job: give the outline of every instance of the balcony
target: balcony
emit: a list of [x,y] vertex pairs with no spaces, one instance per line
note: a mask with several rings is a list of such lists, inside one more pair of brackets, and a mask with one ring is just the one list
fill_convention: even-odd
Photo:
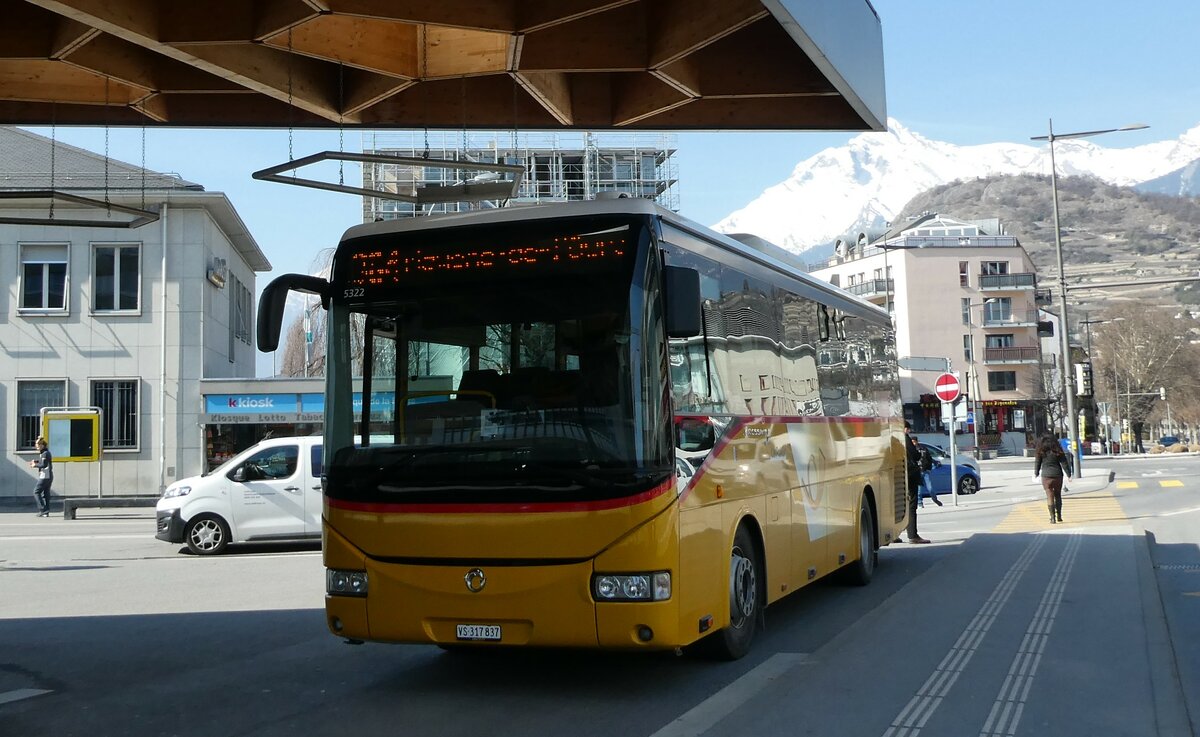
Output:
[[1041,352],[1039,347],[1033,346],[1023,347],[986,347],[984,351],[984,364],[1038,364],[1041,360]]
[[1039,311],[1035,308],[1024,310],[1015,310],[1007,315],[990,315],[985,313],[982,320],[982,327],[987,328],[1037,327]]
[[979,274],[979,290],[1028,290],[1036,288],[1036,273],[1014,273],[1012,274]]
[[871,279],[858,284],[850,285],[843,287],[846,291],[857,296],[868,298],[876,296],[884,296],[888,294],[894,294],[894,279]]

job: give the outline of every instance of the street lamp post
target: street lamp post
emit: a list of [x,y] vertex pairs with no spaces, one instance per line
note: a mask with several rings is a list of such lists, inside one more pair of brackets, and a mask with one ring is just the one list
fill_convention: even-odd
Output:
[[1069,324],[1067,304],[1067,286],[1064,267],[1054,145],[1056,140],[1088,137],[1112,132],[1143,129],[1149,126],[1142,124],[1134,124],[1117,128],[1061,134],[1054,134],[1052,119],[1049,119],[1048,136],[1035,136],[1031,140],[1046,140],[1049,145],[1050,155],[1054,229],[1054,238],[1058,270],[1060,321],[1060,337],[1063,360],[1062,367],[1062,383],[1066,409],[1068,435],[1076,457],[1076,473],[1082,476],[1082,447],[1080,441],[1076,414],[1074,393],[1068,380],[1068,375],[1072,367],[1069,340]]

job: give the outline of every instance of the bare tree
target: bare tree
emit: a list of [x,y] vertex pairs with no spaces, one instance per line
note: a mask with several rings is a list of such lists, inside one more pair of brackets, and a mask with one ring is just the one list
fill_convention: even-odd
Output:
[[1094,360],[1097,396],[1115,404],[1119,415],[1134,424],[1155,425],[1166,413],[1166,404],[1161,399],[1160,390],[1166,394],[1172,407],[1173,420],[1176,408],[1190,415],[1193,406],[1200,403],[1200,387],[1196,378],[1200,367],[1200,350],[1192,342],[1194,321],[1184,320],[1168,311],[1148,308],[1144,305],[1129,305],[1112,309],[1105,317],[1108,321],[1094,333]]

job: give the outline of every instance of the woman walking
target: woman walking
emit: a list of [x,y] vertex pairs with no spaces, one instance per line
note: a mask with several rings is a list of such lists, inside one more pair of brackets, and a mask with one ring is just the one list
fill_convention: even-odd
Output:
[[44,437],[40,436],[35,441],[35,445],[38,452],[38,458],[29,462],[30,467],[38,469],[38,478],[34,493],[38,508],[38,517],[49,517],[49,501],[50,491],[53,479],[52,458],[47,442]]
[[1070,477],[1072,468],[1070,458],[1052,435],[1044,435],[1041,440],[1036,454],[1034,474],[1035,478],[1040,476],[1046,496],[1051,525],[1062,520],[1062,490],[1064,479]]

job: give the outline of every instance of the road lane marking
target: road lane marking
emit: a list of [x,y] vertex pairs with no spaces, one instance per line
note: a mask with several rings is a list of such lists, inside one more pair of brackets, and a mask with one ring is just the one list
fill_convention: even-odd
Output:
[[[1109,493],[1097,495],[1067,497],[1064,501],[1063,509],[1065,521],[1059,524],[1071,525],[1107,523],[1111,524],[1128,522],[1128,517],[1114,496]],[[993,528],[993,532],[1003,533],[1026,532],[1055,529],[1059,526],[1050,524],[1047,506],[1043,500],[1025,503],[1015,506],[1004,519]]]
[[25,689],[20,689],[4,692],[0,692],[0,705],[30,698],[45,694],[52,693],[52,690],[27,688]]
[[968,624],[941,662],[884,733],[882,737],[916,737],[940,705],[968,664],[1035,557],[1047,538],[1037,535],[1001,580],[975,616]]
[[1041,601],[1032,618],[986,721],[980,733],[980,737],[1004,737],[1015,734],[1042,657],[1062,601],[1068,580],[1071,574],[1082,539],[1077,531],[1072,534],[1048,583]]
[[1160,480],[1159,483],[1160,487],[1167,488],[1179,487],[1183,487],[1184,483],[1180,480]]
[[782,676],[792,668],[806,661],[809,654],[801,653],[776,653],[760,664],[670,723],[654,733],[651,737],[695,737],[702,734],[766,688],[770,682]]
[[1121,489],[1135,489],[1139,488],[1139,483],[1136,481],[1120,481],[1116,483],[1116,488]]

